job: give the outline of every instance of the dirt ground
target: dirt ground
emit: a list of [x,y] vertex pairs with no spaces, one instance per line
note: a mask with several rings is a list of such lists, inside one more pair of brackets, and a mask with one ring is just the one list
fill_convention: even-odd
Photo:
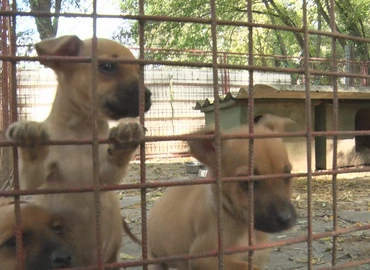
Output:
[[[370,174],[362,173],[338,175],[338,215],[339,227],[344,228],[352,226],[370,223]],[[312,182],[313,192],[313,232],[317,233],[332,230],[332,207],[331,176],[315,177]],[[189,161],[189,158],[181,158],[155,159],[147,161],[146,173],[148,181],[166,181],[195,178],[196,175],[186,173],[184,162]],[[344,235],[338,238],[338,264],[355,260],[370,258],[370,230],[366,230]],[[307,243],[301,243],[272,249],[269,265],[264,269],[307,269]],[[295,179],[293,199],[299,216],[296,226],[288,231],[272,235],[271,240],[279,241],[307,235],[307,187],[305,178]],[[138,191],[125,191],[121,194],[122,210],[133,232],[140,237],[141,226],[140,199]],[[325,238],[313,242],[313,260],[314,270],[330,266],[331,258],[332,238]],[[125,236],[121,251],[121,260],[141,259],[141,248]],[[158,197],[166,190],[164,188],[149,189],[147,199],[148,211]],[[138,162],[132,162],[126,182],[139,182],[139,166]],[[349,268],[361,270],[370,269],[370,264]],[[129,269],[141,269],[141,267],[134,267]]]

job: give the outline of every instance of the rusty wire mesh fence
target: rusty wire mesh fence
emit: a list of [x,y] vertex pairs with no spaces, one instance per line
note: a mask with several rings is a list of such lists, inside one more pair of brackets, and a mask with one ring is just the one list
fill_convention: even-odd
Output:
[[[3,33],[0,60],[2,64],[1,106],[1,187],[10,187],[0,190],[0,197],[15,197],[15,210],[18,269],[25,269],[25,262],[21,260],[25,252],[22,242],[20,207],[21,196],[44,194],[93,192],[95,201],[97,246],[97,265],[75,268],[78,269],[101,269],[141,267],[146,270],[150,264],[214,257],[218,260],[218,269],[232,270],[224,266],[229,254],[248,254],[249,266],[241,269],[253,269],[253,251],[271,248],[286,252],[296,244],[305,244],[299,247],[305,257],[299,269],[370,269],[370,219],[369,208],[363,211],[363,221],[343,225],[339,220],[338,209],[344,204],[337,192],[353,187],[342,182],[341,176],[361,173],[364,178],[370,170],[367,161],[368,141],[360,139],[370,136],[369,114],[366,106],[362,104],[370,98],[366,95],[369,77],[366,61],[354,62],[350,71],[345,68],[348,61],[337,58],[337,43],[342,40],[370,43],[370,39],[362,38],[338,33],[336,26],[335,0],[328,1],[330,16],[330,31],[311,30],[307,24],[307,1],[302,1],[302,27],[298,27],[256,23],[252,13],[254,1],[248,0],[244,20],[219,20],[216,15],[216,0],[209,0],[209,18],[159,16],[145,13],[145,0],[139,0],[137,15],[104,15],[96,13],[96,0],[92,0],[92,14],[29,12],[19,11],[16,1],[7,5],[4,0],[0,14],[3,26]],[[139,22],[139,48],[132,49],[138,56],[137,60],[114,60],[121,63],[139,64],[141,68],[140,89],[144,89],[144,84],[153,91],[153,108],[145,115],[145,92],[140,90],[139,107],[139,120],[148,130],[139,152],[139,175],[136,182],[113,185],[99,185],[99,177],[94,176],[94,184],[89,187],[67,187],[58,190],[52,189],[22,190],[19,185],[19,177],[18,166],[18,152],[16,146],[5,140],[4,133],[9,124],[19,119],[32,120],[37,113],[46,115],[54,95],[49,91],[56,86],[53,76],[45,70],[29,71],[16,66],[23,61],[38,61],[46,58],[16,55],[15,23],[18,18],[28,16],[50,17],[55,16],[91,18],[95,37],[98,18],[117,18]],[[213,185],[215,189],[217,220],[217,249],[197,254],[178,254],[168,257],[148,259],[147,211],[149,203],[147,193],[158,188],[192,185]],[[304,191],[304,202],[299,204],[303,231],[288,238],[278,238],[268,243],[258,244],[253,237],[254,186],[258,181],[291,176],[298,179]],[[140,192],[140,212],[142,245],[141,254],[138,258],[110,263],[104,262],[101,254],[103,241],[100,237],[101,231],[100,194],[112,190],[120,192],[136,190]],[[212,177],[170,181],[147,181],[147,159],[150,154],[184,153],[187,149],[185,140],[214,139],[216,170]],[[212,52],[189,52],[167,51],[166,60],[157,60],[161,50],[145,48],[145,25],[154,22],[177,22],[187,24],[202,24],[210,26]],[[261,101],[265,109],[260,109],[258,101],[259,93],[255,89],[255,84],[301,85],[300,98],[285,98],[282,102],[284,109],[297,101],[299,113],[294,108],[283,113],[296,115],[302,130],[293,132],[263,135],[254,134],[255,115],[274,112],[271,101]],[[280,137],[294,142],[290,147],[290,155],[299,149],[304,153],[304,170],[297,170],[290,174],[254,175],[255,138]],[[223,183],[246,181],[249,183],[246,197],[248,202],[248,246],[227,247],[223,233],[223,218],[226,198],[222,195]],[[292,32],[301,36],[303,43],[302,55],[298,57],[255,55],[253,49],[255,45],[253,31],[258,28]],[[247,177],[223,177],[222,158],[222,140],[249,138]],[[223,112],[225,95],[230,92],[237,93],[241,87],[245,87],[247,96],[243,106],[248,109],[240,111],[248,124],[249,132],[238,137],[223,134],[223,123],[230,121],[231,116]],[[247,53],[241,55],[218,51],[218,30],[224,26],[235,26],[249,29],[246,39]],[[90,140],[50,141],[54,145],[91,145],[93,152],[93,171],[97,172],[99,166],[98,145],[109,143],[107,138],[98,138],[95,129]],[[320,191],[318,177],[325,177],[330,180],[330,201],[326,216],[315,215],[316,197]],[[331,40],[331,59],[319,59],[310,57],[310,40],[311,36],[321,36]],[[342,164],[337,162],[346,154],[340,149],[347,139],[351,140],[357,148],[367,148],[359,154],[354,149],[357,158],[363,160],[358,164],[349,158]],[[99,57],[93,49],[91,57],[48,57],[63,62],[91,62],[96,75]],[[192,109],[196,102],[208,98],[214,114],[208,115],[206,120],[201,112]],[[347,246],[359,242],[357,253],[362,256],[343,254],[339,245],[345,236]],[[346,125],[342,125],[343,118],[363,108],[360,124]],[[215,130],[213,135],[185,135],[206,125],[207,118]],[[338,88],[345,86],[363,88],[358,101],[355,96],[341,94]],[[316,84],[326,85],[326,98],[318,97]],[[327,218],[327,228],[315,227],[316,219]],[[317,250],[314,243],[323,242],[329,243],[326,250]],[[93,103],[97,105],[96,94],[98,89],[93,75]],[[331,259],[323,263],[317,260],[324,251]],[[40,76],[37,83],[33,83],[31,76]],[[280,89],[272,99],[279,101]],[[97,113],[95,109],[93,121],[97,121]],[[318,125],[325,118],[325,125]],[[349,100],[348,109],[344,99]],[[320,152],[321,146],[328,150]]]

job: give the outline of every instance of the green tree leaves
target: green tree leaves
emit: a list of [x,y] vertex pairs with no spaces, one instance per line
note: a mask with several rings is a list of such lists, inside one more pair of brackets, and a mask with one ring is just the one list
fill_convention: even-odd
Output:
[[[186,50],[212,50],[210,25],[195,23],[163,22],[146,21],[145,26],[146,48],[162,48]],[[302,33],[296,31],[292,32],[265,28],[254,28],[254,50],[256,54],[263,54],[299,57],[303,52],[304,41]],[[253,22],[258,23],[302,28],[303,24],[301,1],[289,0],[255,0],[253,6]],[[361,37],[368,37],[370,33],[370,0],[336,0],[336,28],[339,33]],[[145,5],[145,15],[153,15],[175,17],[185,17],[210,19],[210,5],[208,0],[194,0],[190,1],[170,0],[146,0]],[[246,53],[248,48],[248,28],[237,26],[222,26],[218,25],[217,32],[218,51]],[[307,5],[308,13],[308,27],[315,30],[330,31],[329,0],[309,0]],[[245,0],[216,0],[217,20],[247,21],[247,6]],[[331,38],[325,37],[310,34],[310,43],[309,53],[311,57],[329,57],[331,50]],[[129,28],[120,29],[114,37],[127,44],[138,44],[138,25],[137,21],[132,21]],[[369,60],[369,51],[366,43],[338,39],[338,56],[344,56],[344,46],[349,42],[355,45],[356,59]],[[138,0],[127,0],[121,2],[121,9],[124,14],[138,15]],[[151,57],[163,60],[168,59],[178,59],[185,57],[173,54],[158,54]],[[290,67],[297,66],[291,61],[284,61],[274,64]],[[262,59],[260,64],[266,64]],[[233,61],[239,61],[235,57]]]

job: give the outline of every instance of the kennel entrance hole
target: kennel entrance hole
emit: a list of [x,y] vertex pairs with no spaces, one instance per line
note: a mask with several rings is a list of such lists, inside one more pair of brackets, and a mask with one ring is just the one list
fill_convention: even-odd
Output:
[[[362,109],[361,109],[356,113],[355,118],[355,130],[370,130],[370,120],[369,122],[370,116],[370,109],[366,108]],[[366,150],[370,150],[370,135],[365,135],[367,136],[355,136],[355,146],[356,152],[361,152]]]

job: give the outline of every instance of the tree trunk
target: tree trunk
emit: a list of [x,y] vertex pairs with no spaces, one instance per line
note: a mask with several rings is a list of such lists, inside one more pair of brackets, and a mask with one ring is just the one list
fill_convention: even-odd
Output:
[[[317,35],[316,45],[315,54],[315,55],[318,59],[321,55],[320,56],[321,49],[321,45],[322,37],[321,35]],[[322,9],[318,8],[317,13],[317,30],[320,31],[322,27],[322,17],[321,10]]]
[[[294,21],[289,18],[289,16],[288,16],[281,11],[274,1],[275,0],[267,0],[268,3],[271,4],[271,5],[275,11],[279,16],[280,20],[282,20],[283,23],[288,26],[297,27],[297,26]],[[301,33],[293,32],[293,34],[296,40],[301,49],[302,51],[304,47],[304,41],[302,36]],[[266,7],[270,9],[272,9],[271,8],[268,4]]]
[[[326,23],[330,26],[331,24],[329,15],[326,13],[324,9],[320,0],[315,0],[315,1],[322,16]],[[342,39],[338,39],[338,41],[342,48],[344,49],[344,48],[346,44],[346,40]],[[341,33],[337,24],[335,26],[336,29],[335,30],[339,33]]]
[[[274,30],[278,41],[280,52],[281,55],[286,56],[287,54],[286,47],[284,41],[284,40],[281,35],[279,31],[278,30]],[[284,58],[283,61],[283,65],[284,67],[288,67],[289,65],[288,61]],[[263,0],[264,6],[265,4],[266,9],[270,9],[269,5],[267,0]],[[272,15],[270,18],[272,24],[276,24],[275,19]],[[280,66],[282,64],[278,62],[276,66]]]
[[[53,17],[49,16],[47,17],[35,17],[35,21],[39,35],[41,40],[48,38],[52,38],[56,36],[58,28],[59,17]],[[51,0],[29,0],[31,11],[42,12],[51,12],[51,9],[52,5]],[[61,6],[61,1],[63,0],[56,0],[55,3],[55,12],[60,12]]]

